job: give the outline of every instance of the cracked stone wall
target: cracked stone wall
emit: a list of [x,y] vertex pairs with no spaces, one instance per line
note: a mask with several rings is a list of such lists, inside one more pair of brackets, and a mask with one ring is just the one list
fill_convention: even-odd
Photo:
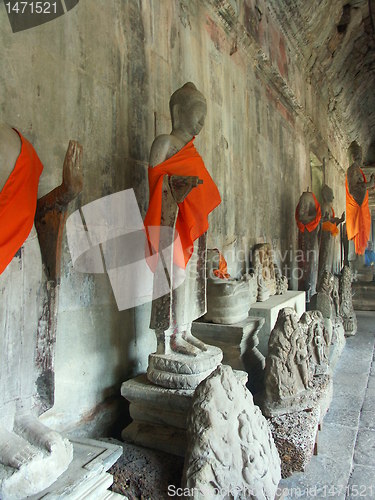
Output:
[[[154,135],[170,131],[168,100],[173,91],[187,81],[193,81],[206,96],[208,104],[207,122],[195,142],[222,195],[222,203],[210,217],[209,245],[235,252],[228,257],[230,272],[237,274],[247,267],[243,257],[256,242],[268,241],[279,251],[290,271],[297,238],[293,212],[301,192],[311,185],[310,153],[314,153],[325,166],[326,182],[334,189],[336,213],[341,213],[345,203],[344,171],[347,167],[346,148],[349,140],[328,111],[328,101],[319,88],[307,80],[299,65],[293,45],[278,24],[277,18],[264,1],[166,0],[82,0],[77,7],[61,18],[30,30],[12,34],[4,9],[0,7],[0,41],[2,49],[0,64],[0,91],[1,119],[20,129],[34,144],[45,166],[40,190],[44,193],[60,182],[64,153],[70,138],[78,139],[84,146],[84,191],[71,209],[117,191],[133,187],[143,216],[149,203],[146,179],[148,154]],[[126,378],[145,369],[148,355],[155,346],[153,334],[148,329],[150,305],[123,312],[117,311],[108,279],[105,275],[84,275],[73,270],[65,236],[56,351],[56,405],[45,417],[46,422],[68,430],[79,427],[81,433],[102,431],[113,411],[112,398],[119,394],[120,383]]]

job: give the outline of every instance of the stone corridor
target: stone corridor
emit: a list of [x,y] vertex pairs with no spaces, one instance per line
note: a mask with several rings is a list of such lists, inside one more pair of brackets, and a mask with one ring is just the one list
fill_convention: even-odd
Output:
[[334,373],[334,392],[331,406],[325,418],[318,439],[318,455],[313,457],[305,473],[295,473],[292,477],[281,481],[280,487],[285,488],[285,500],[296,498],[337,498],[342,500],[355,498],[368,499],[375,499],[375,311],[357,311],[358,325],[358,332],[356,336],[347,339],[345,348]]

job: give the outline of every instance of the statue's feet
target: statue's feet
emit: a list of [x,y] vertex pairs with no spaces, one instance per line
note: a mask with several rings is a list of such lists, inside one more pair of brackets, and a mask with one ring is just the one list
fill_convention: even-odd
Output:
[[16,418],[15,423],[15,430],[29,442],[40,448],[44,448],[51,453],[53,447],[57,446],[62,443],[63,440],[59,433],[52,430],[40,422],[38,418],[31,414],[27,414]]
[[170,346],[172,351],[181,354],[192,356],[196,356],[200,354],[201,350],[185,340],[181,334],[172,334],[170,341]]
[[0,463],[18,469],[23,465],[33,460],[38,453],[34,447],[24,439],[12,432],[10,432],[0,426]]
[[185,341],[197,348],[201,351],[205,352],[208,350],[208,346],[206,344],[195,337],[189,332],[184,332],[182,336]]

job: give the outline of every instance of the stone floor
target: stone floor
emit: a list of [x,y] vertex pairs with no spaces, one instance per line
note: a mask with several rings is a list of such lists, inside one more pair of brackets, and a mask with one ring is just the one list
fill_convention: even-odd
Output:
[[358,332],[356,336],[349,339],[334,372],[334,389],[333,400],[318,437],[318,455],[314,457],[304,473],[297,473],[280,483],[280,488],[285,488],[284,499],[306,498],[375,499],[375,329],[375,311],[358,311]]

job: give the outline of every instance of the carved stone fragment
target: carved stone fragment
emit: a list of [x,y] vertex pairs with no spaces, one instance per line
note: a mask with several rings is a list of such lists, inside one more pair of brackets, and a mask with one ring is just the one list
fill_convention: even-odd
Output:
[[204,381],[197,388],[194,395],[192,408],[188,421],[188,448],[185,461],[183,480],[183,486],[195,492],[190,498],[199,499],[217,498],[218,500],[226,498],[249,499],[274,499],[280,478],[280,460],[266,420],[254,404],[251,394],[238,380],[229,366],[221,365]]

